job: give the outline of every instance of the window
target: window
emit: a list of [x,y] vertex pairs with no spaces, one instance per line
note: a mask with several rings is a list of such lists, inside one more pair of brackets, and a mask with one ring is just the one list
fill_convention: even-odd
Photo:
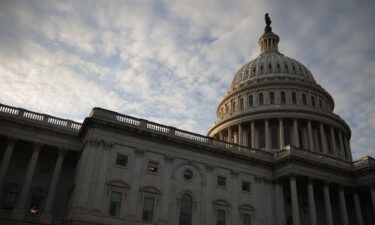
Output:
[[217,221],[216,225],[225,225],[226,223],[226,214],[225,210],[219,209],[217,209]]
[[284,91],[282,91],[281,94],[281,104],[286,104],[286,95]]
[[322,102],[320,98],[319,101],[319,107],[322,108]]
[[236,102],[234,100],[232,103],[232,111],[233,113],[236,109]]
[[272,143],[271,146],[273,149],[277,149],[278,147],[278,131],[276,127],[271,127],[271,139]]
[[290,128],[288,127],[284,127],[284,144],[286,145],[290,145]]
[[280,65],[281,64],[277,63],[277,72],[280,72]]
[[183,194],[180,205],[180,214],[179,225],[191,225],[192,223],[192,197],[188,194]]
[[270,104],[275,104],[275,96],[274,92],[270,92]]
[[251,190],[250,182],[246,181],[242,181],[242,191],[246,192],[250,192]]
[[2,210],[3,208],[3,210],[7,210],[12,211],[14,207],[17,196],[17,193],[16,192],[12,192],[8,191],[8,193],[7,191],[3,200]]
[[248,102],[249,106],[253,106],[253,95],[249,95],[249,104]]
[[121,167],[126,167],[128,162],[128,156],[119,154],[118,153],[116,161],[116,165],[123,166]]
[[222,187],[226,187],[226,177],[222,176],[218,176],[217,179],[217,185]]
[[315,106],[315,100],[314,96],[311,96],[311,103],[314,108]]
[[119,192],[112,191],[111,193],[109,207],[109,215],[111,216],[118,217],[120,213],[121,204],[122,194],[123,193]]
[[193,178],[193,174],[191,170],[185,170],[184,173],[184,175],[183,175],[185,179],[190,180]]
[[40,212],[43,199],[43,197],[41,196],[35,195],[34,194],[31,198],[30,204],[28,212],[30,214],[39,214]]
[[259,146],[260,148],[264,148],[266,147],[265,144],[265,129],[263,128],[259,128],[259,140],[258,138],[259,142]]
[[258,101],[259,105],[263,105],[264,103],[263,97],[263,93],[259,93],[259,97]]
[[240,100],[240,109],[243,110],[244,108],[244,101],[242,97]]
[[292,92],[292,102],[293,104],[297,104],[297,99],[296,92]]
[[149,161],[147,170],[150,172],[154,173],[158,173],[158,169],[159,163],[151,161]]
[[155,202],[154,198],[146,197],[144,199],[143,206],[143,210],[142,219],[143,221],[147,221],[152,222],[153,218],[154,210],[154,202]]
[[306,105],[307,103],[306,95],[304,94],[302,94],[302,99],[303,105]]
[[243,214],[243,220],[242,225],[252,225],[251,220],[251,218],[252,220],[251,215],[247,214]]

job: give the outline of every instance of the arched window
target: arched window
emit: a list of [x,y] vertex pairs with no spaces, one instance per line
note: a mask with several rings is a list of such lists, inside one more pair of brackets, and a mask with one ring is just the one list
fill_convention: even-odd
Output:
[[240,109],[243,110],[244,108],[244,101],[242,97],[240,100]]
[[263,97],[263,93],[259,93],[259,96],[258,101],[259,105],[263,105],[264,103]]
[[320,98],[319,101],[319,107],[322,108],[322,102]]
[[296,92],[292,92],[292,102],[293,104],[297,104],[297,99]]
[[306,95],[304,94],[302,94],[302,99],[303,105],[306,105],[307,103]]
[[236,102],[234,100],[232,103],[232,111],[233,113],[236,109]]
[[180,205],[180,212],[179,225],[191,225],[192,223],[192,198],[188,193],[187,195],[186,193],[182,195]]
[[314,96],[311,96],[311,103],[314,108],[315,106],[315,100]]
[[281,94],[281,104],[286,104],[286,95],[284,91],[282,91]]
[[270,104],[275,104],[275,96],[274,92],[270,92]]
[[249,106],[253,106],[253,95],[249,95],[249,100],[248,98],[249,102],[249,104],[248,102]]

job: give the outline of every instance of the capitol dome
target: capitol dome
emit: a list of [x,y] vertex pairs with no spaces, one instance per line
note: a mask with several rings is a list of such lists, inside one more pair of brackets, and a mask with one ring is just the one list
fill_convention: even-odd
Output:
[[276,151],[290,146],[304,150],[316,152],[351,161],[350,141],[351,131],[346,122],[333,112],[334,108],[334,101],[331,95],[316,82],[311,72],[301,63],[279,52],[278,45],[280,39],[278,35],[272,32],[271,22],[267,14],[265,31],[258,41],[260,52],[258,56],[241,67],[234,76],[230,89],[219,103],[217,107],[217,120],[208,131],[208,136],[231,143],[250,147],[254,149],[269,151]]

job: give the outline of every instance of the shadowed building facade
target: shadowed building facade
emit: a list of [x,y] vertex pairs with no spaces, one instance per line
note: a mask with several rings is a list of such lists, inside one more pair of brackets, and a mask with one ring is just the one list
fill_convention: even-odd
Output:
[[168,225],[333,225],[375,225],[375,160],[367,156],[353,162],[350,146],[351,130],[342,118],[333,113],[335,100],[317,83],[309,70],[299,62],[278,52],[279,37],[270,28],[271,21],[267,15],[265,33],[259,38],[260,52],[259,56],[245,65],[235,74],[230,89],[217,106],[217,120],[205,136],[95,107],[82,124],[55,117],[5,105],[0,105],[0,224],[74,224],[85,225],[98,224],[145,225],[149,224]]

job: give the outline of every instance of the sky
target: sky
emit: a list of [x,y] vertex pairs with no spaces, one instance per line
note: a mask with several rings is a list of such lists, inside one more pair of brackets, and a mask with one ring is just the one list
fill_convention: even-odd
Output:
[[373,42],[375,35],[375,1],[349,0],[286,0],[282,1],[264,0],[127,0],[123,1],[79,0],[0,0],[0,103],[81,122],[87,117],[93,107],[100,107],[201,134],[205,134],[216,119],[216,106],[229,89],[233,76],[241,66],[253,59],[259,54],[258,38],[262,35],[264,27],[264,15],[267,11],[271,17],[273,31],[280,36],[279,48],[280,52],[303,63],[313,74],[317,82],[333,96],[336,105],[334,112],[342,117],[350,125],[352,132],[351,144],[354,160],[366,155],[375,156],[375,46]]

